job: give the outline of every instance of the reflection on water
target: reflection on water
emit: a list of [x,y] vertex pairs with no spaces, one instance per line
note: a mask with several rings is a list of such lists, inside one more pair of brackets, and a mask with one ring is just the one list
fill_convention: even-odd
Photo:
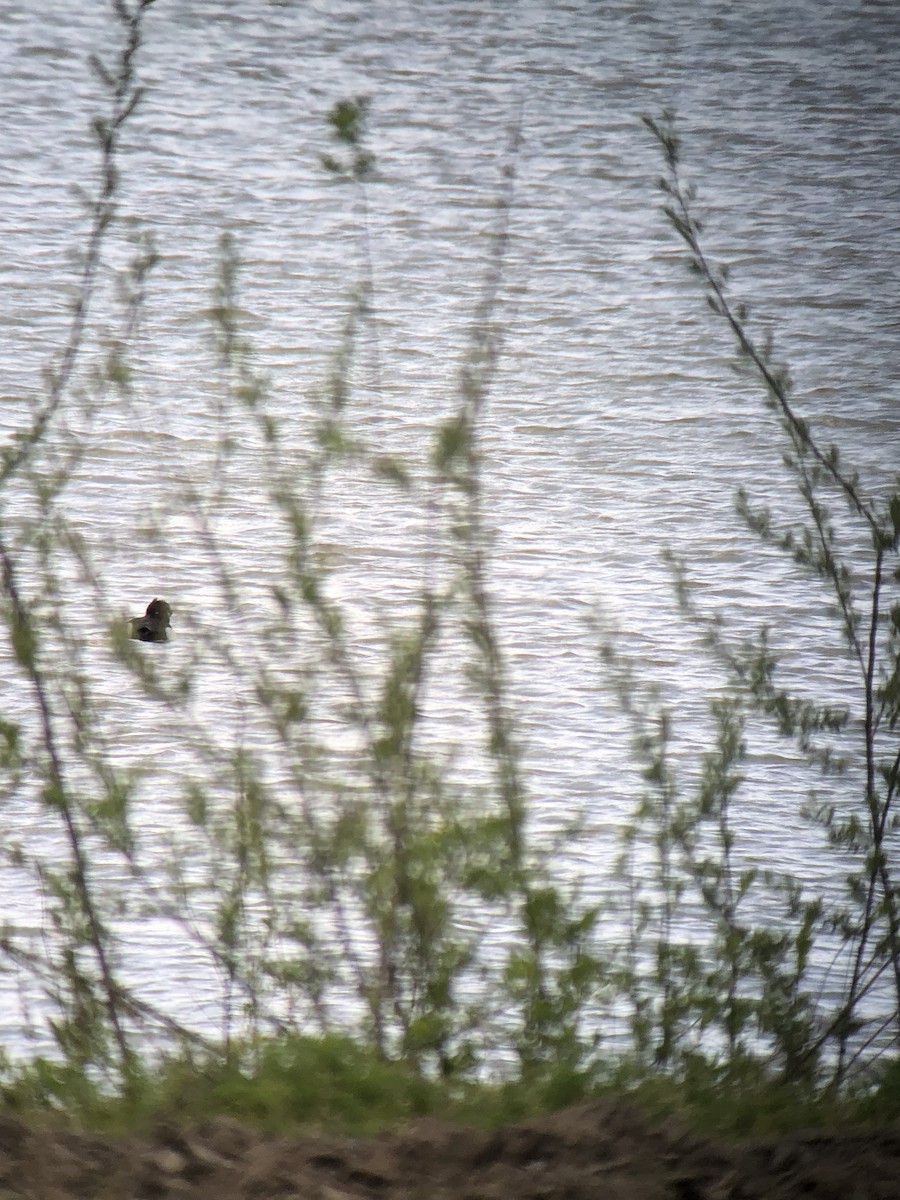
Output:
[[[827,656],[832,627],[779,556],[764,553],[737,530],[731,508],[736,482],[776,509],[786,503],[776,435],[752,385],[730,373],[728,339],[710,320],[660,215],[653,181],[661,168],[637,115],[676,108],[690,169],[710,210],[710,243],[773,329],[792,365],[799,395],[878,488],[898,465],[896,182],[900,109],[894,54],[900,18],[894,5],[711,3],[633,4],[352,3],[169,3],[150,11],[140,68],[149,91],[125,141],[121,216],[151,229],[162,256],[141,325],[135,397],[101,413],[72,501],[123,615],[158,593],[175,606],[172,664],[191,666],[191,612],[209,617],[222,602],[214,564],[198,544],[197,514],[180,511],[184,486],[204,487],[214,468],[214,415],[221,387],[206,326],[220,229],[234,229],[246,264],[241,304],[279,413],[297,422],[297,450],[305,446],[307,401],[326,378],[365,252],[371,255],[377,335],[359,343],[354,407],[359,432],[384,451],[426,455],[425,435],[456,405],[458,365],[478,298],[511,127],[522,119],[502,315],[505,343],[483,435],[496,596],[541,830],[552,833],[577,809],[598,835],[574,851],[575,864],[599,881],[634,788],[622,719],[602,684],[589,617],[599,605],[679,715],[683,769],[690,780],[706,742],[705,701],[721,684],[676,613],[661,549],[685,556],[708,604],[721,607],[738,628],[784,629],[802,675],[840,692],[851,677]],[[3,432],[18,426],[67,319],[70,253],[84,234],[84,217],[70,189],[94,171],[87,125],[97,99],[85,59],[110,39],[103,6],[86,6],[76,25],[51,25],[33,0],[0,8],[2,199],[0,207]],[[371,486],[340,490],[331,538],[337,586],[364,641],[409,606],[430,556],[431,523],[415,505],[374,502]],[[820,884],[833,869],[796,812],[802,778],[777,742],[760,734],[741,808],[741,830],[755,855]],[[242,619],[257,620],[282,570],[266,519],[264,462],[247,443],[236,457],[234,501],[220,530],[241,581]],[[353,194],[321,171],[326,111],[340,97],[369,94],[378,174],[367,190],[368,243]],[[130,929],[131,970],[189,1017],[216,988],[178,937],[156,926]],[[122,759],[148,753],[146,704],[112,666],[100,689],[118,708],[117,747]],[[446,691],[429,698],[458,743],[461,778],[470,770],[466,692],[450,645]],[[212,667],[195,685],[198,716],[229,728],[245,720],[239,697]],[[142,815],[147,845],[166,846],[177,802],[156,796]],[[39,925],[34,893],[16,890],[3,900],[10,921]],[[169,510],[165,543],[140,538],[148,509]],[[152,717],[154,754],[166,757],[166,718]],[[112,266],[127,261],[125,239],[110,248]],[[13,1000],[4,1009],[9,1027],[19,1020]]]

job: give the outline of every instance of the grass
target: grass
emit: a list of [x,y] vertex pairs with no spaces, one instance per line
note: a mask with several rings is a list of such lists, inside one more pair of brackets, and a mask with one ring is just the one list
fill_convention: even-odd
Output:
[[767,1076],[752,1058],[716,1071],[701,1063],[678,1079],[664,1073],[649,1078],[636,1063],[618,1063],[604,1075],[559,1068],[500,1081],[429,1080],[401,1062],[385,1062],[370,1049],[342,1035],[319,1038],[288,1036],[265,1042],[224,1060],[221,1056],[170,1056],[154,1066],[137,1069],[122,1090],[108,1091],[66,1067],[40,1059],[9,1072],[0,1092],[0,1110],[32,1124],[58,1124],[117,1137],[149,1132],[163,1121],[187,1126],[226,1116],[272,1135],[311,1132],[365,1135],[398,1128],[408,1121],[427,1116],[483,1128],[494,1128],[555,1112],[572,1105],[600,1099],[632,1105],[652,1123],[676,1115],[696,1132],[724,1137],[777,1136],[800,1130],[840,1131],[882,1128],[900,1119],[900,1069],[888,1067],[873,1087],[833,1095]]

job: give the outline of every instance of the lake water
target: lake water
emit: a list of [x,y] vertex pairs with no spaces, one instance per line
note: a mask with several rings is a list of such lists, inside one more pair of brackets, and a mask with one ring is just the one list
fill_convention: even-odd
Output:
[[[123,137],[120,230],[106,248],[110,268],[128,261],[128,230],[149,229],[161,254],[141,317],[132,399],[103,406],[71,491],[71,509],[98,562],[112,610],[128,616],[163,594],[177,610],[170,662],[191,665],[190,629],[231,622],[183,492],[213,478],[216,399],[221,393],[208,322],[220,231],[232,229],[245,264],[240,305],[277,413],[296,422],[299,449],[308,435],[308,403],[327,377],[365,255],[361,209],[352,189],[328,177],[319,160],[329,147],[325,115],[338,99],[367,95],[376,172],[365,193],[375,321],[359,345],[352,420],[374,447],[426,458],[430,431],[458,405],[458,377],[482,284],[514,128],[520,128],[500,316],[505,342],[482,433],[493,584],[541,839],[580,812],[592,836],[571,849],[571,868],[601,883],[636,788],[626,725],[604,680],[591,618],[600,609],[639,669],[677,714],[679,765],[689,787],[708,741],[705,705],[723,683],[676,612],[663,548],[685,557],[703,602],[745,633],[768,623],[808,688],[854,703],[852,669],[834,651],[833,620],[780,556],[762,550],[735,522],[732,493],[739,483],[780,512],[790,504],[775,426],[752,383],[731,371],[731,345],[687,273],[658,204],[659,155],[638,117],[673,108],[708,226],[708,243],[791,365],[800,409],[840,444],[874,494],[883,493],[900,465],[900,67],[900,7],[893,3],[677,0],[550,3],[159,0],[147,14],[137,70],[147,93]],[[101,100],[86,59],[114,48],[116,28],[103,3],[78,3],[63,24],[33,0],[0,0],[0,401],[0,432],[19,428],[64,330],[85,220],[72,185],[90,185],[97,167],[88,125]],[[413,600],[433,532],[426,517],[366,485],[335,492],[330,541],[336,588],[362,646]],[[738,823],[747,854],[820,886],[835,886],[834,865],[797,809],[809,783],[787,746],[755,730]],[[203,957],[172,924],[132,920],[130,977],[178,1018],[217,1027],[219,987]],[[241,584],[241,619],[251,620],[282,573],[265,507],[265,460],[249,443],[231,464],[237,493],[220,530]],[[120,671],[97,677],[123,763],[147,756],[165,774],[177,721],[153,714]],[[471,718],[457,663],[449,663],[447,692],[431,697],[466,780]],[[219,666],[210,665],[197,701],[199,718],[233,731],[246,715]],[[0,1033],[14,1047],[34,1003],[27,981],[1,976]],[[8,920],[41,933],[37,896],[7,868],[0,898]],[[52,848],[54,835],[24,792],[6,804],[18,836]],[[148,803],[141,828],[160,854],[174,817],[165,799]],[[139,530],[151,509],[167,524],[164,543],[145,542]],[[25,701],[10,672],[0,694],[14,719]],[[26,512],[26,500],[13,491],[4,510],[13,522]],[[110,284],[96,312],[113,322]]]

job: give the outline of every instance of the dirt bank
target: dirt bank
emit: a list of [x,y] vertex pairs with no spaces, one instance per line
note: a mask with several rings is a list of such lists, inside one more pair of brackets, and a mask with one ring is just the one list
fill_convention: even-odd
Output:
[[32,1130],[11,1117],[0,1117],[0,1200],[6,1197],[153,1200],[179,1197],[188,1200],[233,1200],[253,1197],[285,1200],[646,1200],[779,1200],[798,1197],[834,1200],[900,1200],[900,1127],[875,1133],[811,1134],[733,1144],[692,1135],[676,1120],[650,1124],[628,1106],[597,1102],[488,1133],[429,1119],[414,1122],[398,1133],[368,1138],[295,1136],[272,1138],[225,1119],[194,1128],[161,1126],[152,1137],[118,1141],[90,1135]]

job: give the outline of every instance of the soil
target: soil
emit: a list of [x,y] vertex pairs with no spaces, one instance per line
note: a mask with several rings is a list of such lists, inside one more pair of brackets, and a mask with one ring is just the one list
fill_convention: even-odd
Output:
[[833,1200],[900,1200],[900,1125],[867,1133],[803,1134],[735,1143],[698,1137],[675,1119],[651,1123],[627,1105],[599,1101],[488,1133],[427,1118],[410,1124],[399,1132],[363,1138],[330,1136],[273,1137],[222,1118],[194,1128],[162,1124],[151,1137],[115,1140],[88,1134],[34,1129],[10,1117],[0,1117],[0,1200],[11,1197],[146,1200],[238,1200],[672,1200],[785,1200],[797,1197]]

